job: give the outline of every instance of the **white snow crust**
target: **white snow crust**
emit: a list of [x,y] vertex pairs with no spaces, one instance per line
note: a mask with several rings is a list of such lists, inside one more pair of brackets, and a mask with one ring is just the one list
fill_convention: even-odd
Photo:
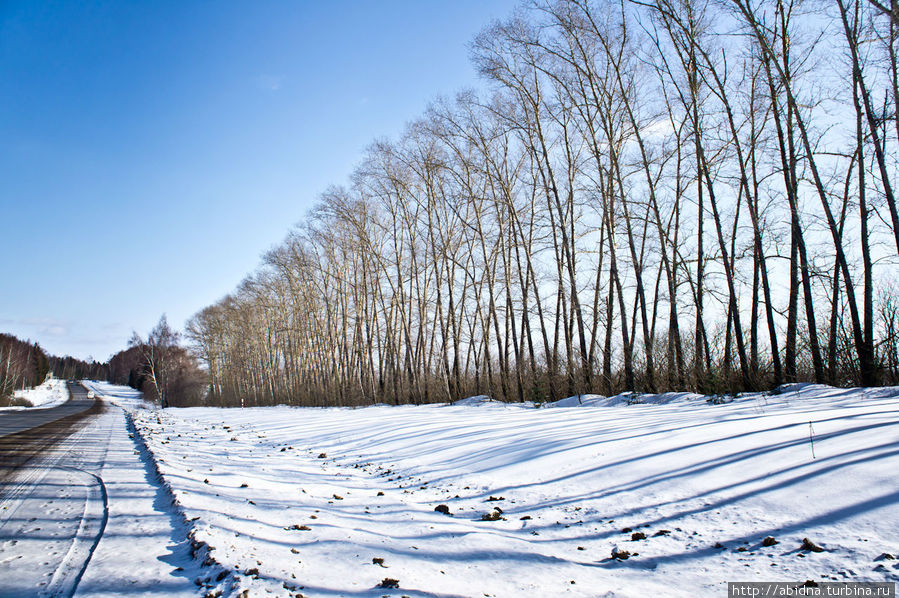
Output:
[[144,400],[142,392],[138,391],[126,386],[116,385],[101,381],[85,380],[81,383],[88,391],[92,391],[104,400],[118,407],[124,408],[129,411],[137,409],[143,409],[150,408],[153,406]]

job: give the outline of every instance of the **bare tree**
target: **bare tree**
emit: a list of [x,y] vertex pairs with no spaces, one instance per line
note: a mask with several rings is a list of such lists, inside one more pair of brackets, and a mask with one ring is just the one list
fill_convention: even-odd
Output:
[[129,346],[137,347],[143,357],[145,372],[156,396],[160,407],[164,408],[168,407],[169,390],[176,371],[176,356],[180,335],[169,326],[164,313],[157,324],[150,332],[146,339],[141,338],[135,331],[129,342]]

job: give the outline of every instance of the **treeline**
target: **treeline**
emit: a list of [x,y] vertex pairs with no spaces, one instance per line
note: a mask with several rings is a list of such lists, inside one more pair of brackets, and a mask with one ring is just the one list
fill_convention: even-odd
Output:
[[764,388],[792,380],[872,385],[899,381],[899,294],[894,286],[899,254],[899,221],[894,193],[899,139],[899,9],[868,0],[805,1],[751,0],[538,1],[483,31],[472,43],[473,62],[492,87],[487,97],[465,92],[452,101],[438,101],[397,140],[375,142],[347,184],[327,190],[316,207],[233,293],[192,317],[186,331],[209,370],[211,403],[227,405],[290,404],[319,405],[445,401],[480,393],[506,400],[553,400],[577,393],[682,389],[717,392]]
[[0,406],[10,405],[15,390],[34,387],[44,382],[50,373],[61,379],[77,379],[106,380],[113,383],[127,385],[143,392],[146,399],[162,406],[186,406],[202,404],[206,399],[208,384],[206,373],[198,366],[196,357],[180,344],[180,334],[172,330],[164,315],[145,339],[135,333],[129,342],[128,348],[113,355],[107,363],[79,360],[70,356],[60,357],[48,354],[39,344],[21,340],[10,334],[0,334]]
[[107,380],[115,384],[127,385],[144,393],[144,398],[163,407],[177,407],[204,404],[207,395],[208,381],[204,371],[199,368],[195,357],[180,344],[180,334],[171,329],[164,314],[158,323],[145,339],[134,333],[127,348],[113,355],[107,365]]
[[87,362],[67,356],[59,357],[47,353],[36,343],[21,340],[11,334],[0,334],[0,405],[8,404],[15,391],[36,386],[44,382],[51,371],[55,377],[69,379],[95,378],[100,379],[105,378],[106,374],[105,366],[95,361]]

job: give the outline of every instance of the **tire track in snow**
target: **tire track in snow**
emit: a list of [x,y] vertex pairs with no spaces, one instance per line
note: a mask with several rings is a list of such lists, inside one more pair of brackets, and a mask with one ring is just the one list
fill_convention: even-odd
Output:
[[[50,570],[50,560],[42,562],[28,562],[27,570],[30,578],[50,577],[48,581],[38,581],[35,588],[27,589],[19,585],[14,589],[0,583],[3,594],[70,597],[74,594],[106,527],[109,514],[108,495],[102,478],[86,468],[100,471],[105,460],[108,443],[103,444],[92,460],[78,448],[83,438],[98,420],[94,417],[104,410],[102,403],[96,402],[91,408],[83,412],[0,438],[0,455],[4,459],[0,479],[0,529],[12,540],[8,547],[29,543],[39,543],[47,548],[44,558],[51,559],[61,550],[66,550],[56,567]],[[55,522],[43,510],[54,503],[63,505],[53,511],[60,514]],[[6,564],[21,557],[14,552],[12,556],[1,564]],[[72,490],[84,494],[76,499],[71,496]],[[32,526],[39,518],[42,514],[40,525],[51,529]]]
[[79,468],[62,466],[55,468],[86,477],[88,481],[86,488],[84,509],[77,530],[70,546],[46,587],[41,591],[40,596],[73,596],[82,577],[102,537],[108,522],[109,511],[108,496],[102,477]]

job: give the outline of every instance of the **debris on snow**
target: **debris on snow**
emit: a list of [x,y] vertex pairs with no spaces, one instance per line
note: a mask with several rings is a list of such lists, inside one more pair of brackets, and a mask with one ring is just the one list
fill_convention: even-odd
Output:
[[385,578],[376,586],[379,588],[399,588],[399,580],[391,578]]
[[611,558],[617,560],[625,560],[629,559],[632,555],[629,551],[620,549],[617,546],[612,548],[611,554]]
[[814,552],[822,552],[825,550],[821,547],[808,538],[807,537],[802,539],[802,543],[800,549],[802,550]]

